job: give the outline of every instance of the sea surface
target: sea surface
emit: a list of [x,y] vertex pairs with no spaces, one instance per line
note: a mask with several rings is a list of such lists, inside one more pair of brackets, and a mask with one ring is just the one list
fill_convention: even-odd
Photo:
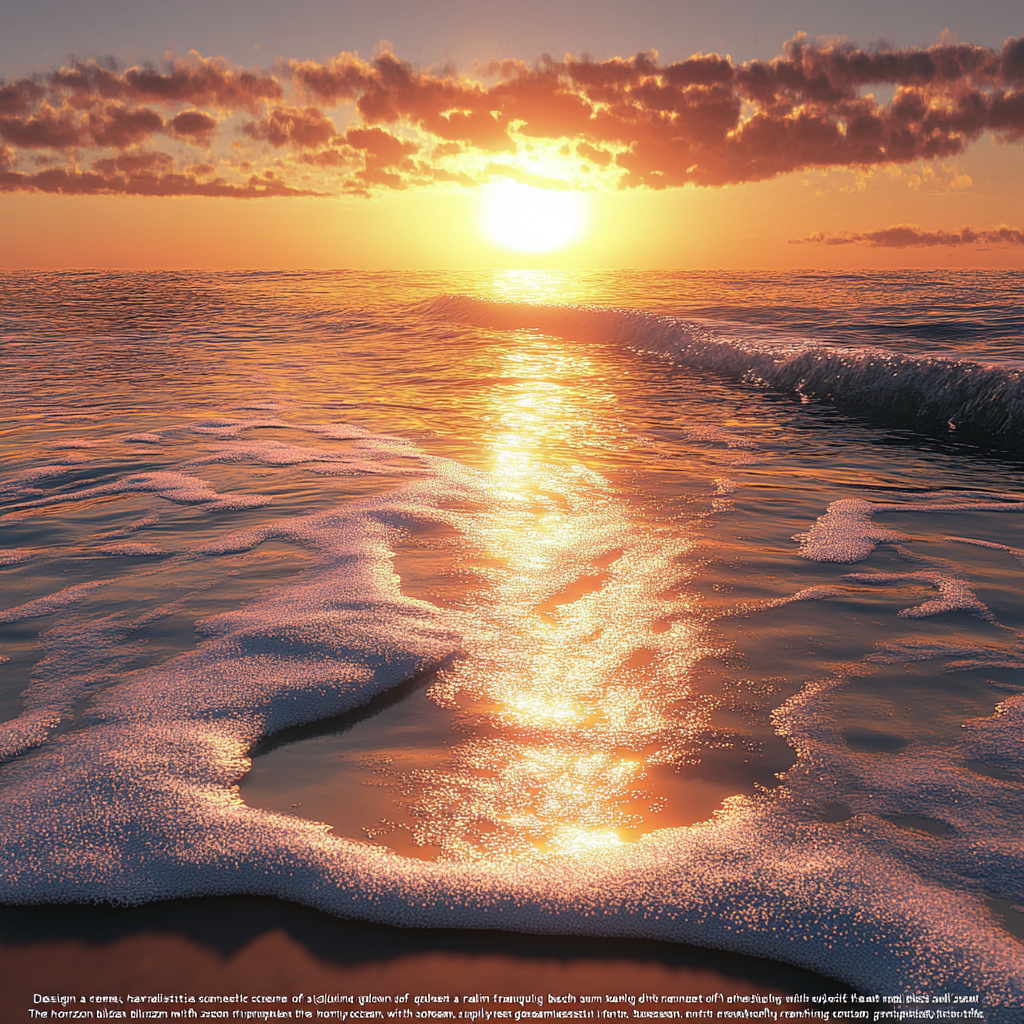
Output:
[[1020,1021],[1024,999],[1024,278],[1020,272],[754,273],[520,271],[465,273],[9,273],[0,275],[3,441],[0,481],[0,816],[0,902],[17,905],[272,897],[380,927],[471,929],[669,943],[770,959],[867,992],[977,994],[988,1021]]

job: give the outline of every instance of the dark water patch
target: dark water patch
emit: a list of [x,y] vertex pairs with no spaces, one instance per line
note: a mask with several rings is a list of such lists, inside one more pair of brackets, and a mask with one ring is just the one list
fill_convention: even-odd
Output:
[[609,573],[599,572],[592,575],[582,575],[566,586],[563,590],[534,606],[534,611],[549,618],[561,607],[572,604],[582,597],[592,593],[599,592],[611,577]]
[[360,723],[371,719],[404,700],[415,692],[428,686],[436,677],[438,667],[433,667],[411,677],[400,684],[377,695],[358,707],[338,715],[302,725],[286,728],[261,739],[250,751],[250,757],[258,757],[267,754],[280,747],[310,739],[347,732]]
[[969,761],[964,765],[973,773],[998,780],[1024,784],[1024,778],[1020,774],[1011,772],[1001,768],[981,762],[975,761]]
[[1002,926],[1014,937],[1024,942],[1024,905],[1008,899],[997,897],[988,897],[984,901]]
[[822,811],[819,816],[819,820],[825,823],[834,824],[840,823],[849,820],[853,817],[853,813],[847,804],[839,802],[835,802],[827,805]]
[[901,736],[879,731],[861,728],[846,729],[841,733],[844,739],[852,748],[873,752],[892,752],[906,747],[911,741]]
[[943,837],[949,835],[953,829],[946,823],[930,818],[913,815],[883,815],[879,816],[902,829],[907,831],[924,833],[936,837]]
[[[912,742],[932,748],[957,749],[963,740],[963,722],[991,715],[995,705],[1005,698],[1005,690],[985,678],[993,669],[946,671],[945,664],[952,656],[937,647],[933,658],[869,667],[875,671],[857,677],[836,693],[832,706],[837,719],[854,739],[846,741],[856,749],[895,750]],[[957,632],[957,638],[965,641],[965,649],[976,643],[979,649],[991,635],[991,626],[971,617]],[[916,635],[924,637],[925,654],[929,641],[940,641],[949,620],[946,615],[915,622]],[[870,629],[859,625],[861,636],[871,637]],[[914,657],[915,648],[907,647],[906,657]],[[873,737],[883,745],[882,749],[870,743]],[[883,646],[877,651],[897,653]],[[880,629],[875,635],[885,636]]]

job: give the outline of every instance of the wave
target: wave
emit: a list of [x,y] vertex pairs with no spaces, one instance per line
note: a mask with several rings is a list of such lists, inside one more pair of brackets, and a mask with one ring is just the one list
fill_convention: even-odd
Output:
[[[270,542],[288,542],[310,554],[302,569],[245,605],[198,622],[199,644],[171,659],[140,666],[133,660],[139,612],[102,601],[110,592],[97,580],[94,594],[71,588],[7,611],[9,622],[97,599],[93,610],[63,619],[41,639],[46,654],[25,697],[25,712],[0,730],[0,750],[11,758],[35,746],[36,752],[0,767],[0,901],[15,904],[98,901],[131,904],[160,899],[241,893],[274,895],[343,916],[411,927],[507,928],[526,932],[659,939],[753,954],[803,966],[872,992],[928,991],[986,995],[988,1021],[1011,1024],[1024,998],[1024,962],[1020,944],[999,927],[981,899],[985,893],[1017,893],[1024,870],[1020,785],[965,768],[979,762],[1020,777],[1024,696],[1012,696],[990,717],[966,722],[961,741],[946,750],[913,744],[884,762],[845,744],[831,704],[850,677],[841,675],[808,685],[776,711],[775,724],[798,755],[780,790],[729,799],[713,819],[695,827],[660,829],[596,857],[572,856],[521,862],[419,861],[332,835],[326,825],[247,806],[236,789],[255,744],[270,734],[350,710],[466,648],[476,620],[405,595],[393,567],[393,543],[405,523],[457,523],[458,509],[498,500],[504,485],[483,473],[428,454],[397,438],[363,435],[348,453],[311,446],[306,453],[240,438],[253,425],[237,420],[195,435],[214,439],[205,452],[246,472],[247,467],[330,465],[369,475],[392,464],[397,454],[417,458],[420,474],[396,474],[396,488],[329,508],[231,529],[145,569],[157,584],[185,561],[199,567]],[[1017,648],[963,645],[884,650],[875,659],[973,659],[978,663],[1020,663]],[[127,503],[143,492],[178,506],[185,474],[167,472],[108,485],[101,496]],[[951,831],[942,841],[893,826],[885,814],[941,820]],[[814,535],[817,555],[849,525],[835,513]],[[850,822],[824,824],[817,810],[838,798],[850,802]],[[77,730],[55,737],[58,726],[88,694],[95,694]],[[569,551],[557,587],[574,578],[593,552]],[[84,480],[60,502],[93,499],[97,487]],[[126,505],[133,533],[158,521]],[[352,437],[352,430],[294,427],[318,437]],[[176,610],[173,602],[141,613],[151,622]],[[871,508],[853,517],[854,527],[867,533]],[[649,548],[646,534],[634,540],[641,555]]]
[[841,409],[927,434],[994,450],[1024,450],[1024,369],[939,356],[908,355],[881,348],[841,347],[817,341],[758,334],[743,326],[675,318],[637,310],[578,305],[547,305],[492,301],[461,295],[444,295],[419,307],[425,315],[500,330],[531,329],[581,340],[619,344],[638,352],[653,353],[689,367],[769,387],[811,400],[833,403]]

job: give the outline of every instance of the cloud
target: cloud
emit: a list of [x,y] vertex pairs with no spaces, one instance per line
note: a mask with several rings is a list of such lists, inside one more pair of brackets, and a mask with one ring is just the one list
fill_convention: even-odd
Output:
[[790,244],[813,244],[829,246],[866,245],[875,247],[896,248],[976,245],[980,244],[1017,246],[1024,245],[1024,231],[1002,225],[994,229],[983,231],[975,231],[968,227],[955,231],[926,231],[913,224],[900,224],[865,233],[840,233],[818,232],[802,238],[790,239]]
[[507,131],[508,121],[494,114],[491,95],[480,84],[452,76],[441,77],[419,72],[390,53],[381,53],[371,64],[346,53],[327,65],[310,62],[292,62],[290,70],[295,82],[320,101],[331,105],[351,100],[367,125],[374,125],[404,122],[420,128],[443,140],[465,142],[476,148],[490,152],[501,150],[514,151],[515,146]]
[[95,161],[90,169],[97,174],[110,177],[120,172],[127,175],[132,175],[146,172],[153,173],[166,173],[172,171],[174,167],[174,160],[170,155],[162,152],[146,152],[134,154],[123,154],[115,158],[106,158]]
[[508,178],[526,186],[554,191],[566,190],[569,186],[564,182],[558,179],[546,177],[522,170],[513,166],[491,162],[486,165],[485,172],[489,177],[495,177]]
[[407,184],[399,172],[411,172],[417,169],[410,156],[420,148],[416,143],[398,138],[378,128],[366,129],[351,129],[346,133],[344,142],[354,150],[364,151],[364,167],[354,176],[364,182],[394,189],[406,188]]
[[86,132],[85,126],[81,125],[72,112],[58,110],[44,101],[37,106],[29,117],[0,117],[0,136],[15,149],[45,149],[64,150],[79,145]]
[[46,93],[44,88],[30,79],[22,79],[10,85],[0,84],[0,116],[5,117],[15,116],[24,114],[36,103],[42,100]]
[[46,76],[44,80],[52,93],[66,96],[79,103],[99,98],[146,102],[188,104],[195,106],[209,106],[224,110],[244,110],[254,113],[269,101],[279,101],[284,97],[281,83],[270,74],[231,69],[223,60],[204,58],[192,51],[186,58],[167,63],[161,71],[151,66],[133,67],[119,74],[114,66],[104,66],[95,61],[77,61]]
[[401,140],[378,128],[370,129],[350,129],[345,136],[346,143],[356,149],[364,150],[370,155],[392,166],[401,163],[411,154],[417,152],[419,148],[416,143]]
[[599,149],[585,142],[581,142],[576,146],[576,150],[579,155],[584,158],[603,167],[607,166],[613,158],[613,154],[605,150]]
[[277,149],[289,143],[301,148],[313,148],[327,143],[337,132],[333,122],[314,106],[301,110],[290,107],[274,107],[265,119],[246,123],[242,128],[242,133],[255,140],[265,140]]
[[[244,162],[300,193],[368,191],[429,185],[441,181],[480,184],[497,174],[568,187],[640,188],[713,187],[765,180],[788,173],[839,167],[864,170],[956,156],[987,132],[1002,141],[1024,141],[1024,36],[996,49],[947,41],[927,49],[859,48],[847,42],[812,42],[800,35],[773,60],[738,63],[712,53],[664,64],[654,50],[605,60],[543,58],[534,67],[515,59],[474,65],[476,80],[451,69],[418,70],[383,47],[371,61],[346,53],[332,60],[281,62],[274,73],[241,69],[194,53],[181,60],[120,70],[113,62],[79,61],[52,72],[0,84],[0,142],[7,147],[8,182],[33,182],[32,153],[60,163],[73,181],[80,164],[135,151],[160,133],[199,150],[181,164],[239,167]],[[877,103],[871,89],[893,97],[889,103]],[[239,180],[226,195],[250,188]]]
[[[776,60],[738,65],[716,55],[701,55],[669,65],[660,64],[655,53],[641,53],[630,59],[545,61],[531,70],[518,61],[487,66],[502,79],[488,89],[468,80],[419,72],[387,53],[368,63],[346,54],[329,63],[292,62],[292,79],[323,104],[353,102],[367,125],[408,124],[439,139],[486,151],[516,151],[518,139],[575,139],[583,157],[610,151],[622,185],[660,188],[691,184],[711,186],[760,180],[795,171],[840,166],[867,167],[958,155],[987,129],[1008,140],[1024,139],[1024,40],[1009,40],[1001,51],[963,44],[946,44],[926,50],[862,50],[845,43],[817,46],[798,36]],[[887,107],[860,93],[868,85],[896,85],[894,101]]]
[[140,108],[130,109],[114,104],[108,104],[100,111],[90,114],[87,122],[90,134],[96,146],[123,149],[146,139],[164,127],[164,121],[160,114],[149,108]]
[[208,145],[218,126],[217,119],[201,111],[195,110],[187,110],[176,115],[167,122],[167,130],[171,134],[194,144],[203,146]]
[[33,191],[66,195],[93,195],[116,194],[147,196],[196,196],[246,198],[260,198],[286,196],[309,196],[323,194],[308,190],[294,189],[272,178],[252,176],[245,185],[234,185],[221,181],[201,182],[192,174],[169,173],[161,174],[144,170],[137,173],[111,173],[112,169],[104,165],[103,173],[70,171],[63,169],[51,169],[31,175],[13,172],[0,172],[0,191]]
[[299,159],[304,163],[313,166],[339,168],[348,165],[351,161],[345,154],[336,149],[328,149],[315,153],[303,153]]

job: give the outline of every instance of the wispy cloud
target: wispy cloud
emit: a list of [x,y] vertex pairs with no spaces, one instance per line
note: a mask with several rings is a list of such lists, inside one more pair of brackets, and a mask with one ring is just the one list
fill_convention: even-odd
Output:
[[812,244],[830,246],[865,245],[876,247],[893,248],[948,246],[1006,245],[1013,246],[1024,245],[1024,231],[1003,225],[990,230],[975,231],[968,227],[955,231],[927,231],[914,224],[900,224],[869,232],[861,233],[840,233],[818,232],[802,238],[790,239],[790,244]]
[[[534,66],[513,60],[474,65],[474,78],[452,70],[418,70],[386,50],[368,62],[348,53],[326,62],[281,61],[273,73],[248,71],[196,54],[162,66],[128,69],[86,61],[0,85],[0,137],[4,146],[2,189],[130,191],[158,182],[205,195],[334,194],[426,186],[452,181],[471,186],[501,175],[571,186],[634,188],[711,187],[762,180],[797,171],[838,167],[866,169],[957,156],[986,131],[1007,142],[1024,139],[1024,36],[997,49],[949,43],[922,50],[860,49],[847,43],[813,44],[800,35],[775,60],[736,64],[713,53],[663,65],[654,51],[602,61],[544,59]],[[172,163],[135,172],[109,164],[121,155],[143,156],[160,137]],[[214,181],[202,181],[185,169],[202,164],[214,168]],[[868,90],[895,86],[892,101],[880,104]],[[38,171],[41,157],[52,165]]]

